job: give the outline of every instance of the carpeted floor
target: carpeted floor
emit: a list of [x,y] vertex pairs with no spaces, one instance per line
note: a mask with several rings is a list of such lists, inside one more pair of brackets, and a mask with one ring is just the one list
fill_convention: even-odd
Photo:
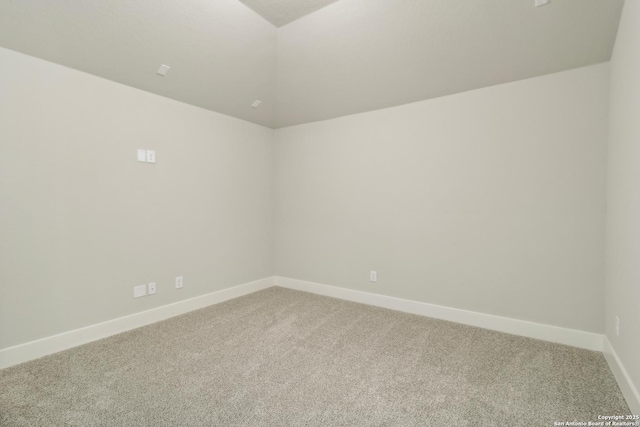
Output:
[[0,371],[0,426],[318,426],[553,426],[555,421],[596,421],[598,416],[630,413],[602,354],[594,352],[333,299],[276,287],[7,369]]

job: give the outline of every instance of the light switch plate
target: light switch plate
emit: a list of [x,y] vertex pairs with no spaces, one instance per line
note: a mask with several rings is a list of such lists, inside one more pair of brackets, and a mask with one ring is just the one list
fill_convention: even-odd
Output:
[[176,276],[175,283],[175,287],[178,289],[183,288],[183,277],[181,276],[177,277]]
[[147,286],[143,284],[144,285],[135,286],[134,289],[134,298],[137,298],[142,297],[146,295],[146,292]]
[[147,160],[147,151],[143,149],[138,149],[137,152],[137,161],[140,162],[146,162]]
[[152,282],[148,284],[148,294],[151,295],[156,294],[156,283],[154,282]]
[[156,163],[156,152],[153,150],[147,150],[146,153],[146,159],[147,163]]

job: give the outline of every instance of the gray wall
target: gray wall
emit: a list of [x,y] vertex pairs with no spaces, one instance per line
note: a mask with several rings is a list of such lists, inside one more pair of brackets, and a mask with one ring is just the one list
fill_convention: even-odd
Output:
[[[282,276],[602,334],[604,327],[605,174],[608,103],[609,64],[601,64],[537,78],[383,110],[276,130],[276,273]],[[377,270],[380,279],[375,284],[368,281],[370,270]]]
[[[0,349],[273,275],[273,209],[272,178],[273,130],[177,102],[8,50],[0,49],[0,246]],[[158,294],[133,300],[133,285],[157,281]],[[136,162],[137,148],[157,149],[157,165]],[[181,290],[174,289],[174,277],[184,275],[185,287]]]
[[[273,275],[279,275],[426,302],[594,332],[604,332],[604,214],[609,67],[608,63],[399,107],[273,131],[0,48],[0,260],[0,349]],[[158,295],[133,300],[132,286],[157,281]],[[152,165],[135,162],[136,148],[156,149],[159,163]],[[173,289],[174,276],[185,276],[185,289]],[[368,282],[368,270],[378,270],[379,282]]]
[[[627,371],[636,389],[640,390],[640,196],[640,80],[640,1],[626,1],[624,8],[616,44],[611,63],[611,82],[608,185],[606,318],[606,335]],[[615,316],[620,317],[620,337],[615,333]]]

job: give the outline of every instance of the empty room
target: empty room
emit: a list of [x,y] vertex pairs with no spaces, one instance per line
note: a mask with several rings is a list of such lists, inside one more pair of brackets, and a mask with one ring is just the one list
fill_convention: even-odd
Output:
[[0,0],[0,426],[640,426],[640,0]]

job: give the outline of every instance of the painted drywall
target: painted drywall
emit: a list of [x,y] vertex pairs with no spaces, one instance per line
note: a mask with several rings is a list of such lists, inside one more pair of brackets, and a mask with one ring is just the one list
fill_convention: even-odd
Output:
[[[601,64],[408,105],[276,130],[276,274],[280,276],[602,334],[604,330],[604,267],[606,160],[609,64]],[[378,272],[378,283],[369,283],[369,270]]]
[[[640,196],[640,122],[637,117],[640,110],[640,44],[640,0],[626,0],[611,64],[610,123],[608,158],[607,244],[606,315],[606,335],[625,368],[636,390],[640,391]],[[615,332],[615,316],[620,318],[620,337]]]
[[[273,274],[273,196],[272,191],[273,131],[265,127],[201,109],[5,49],[0,49],[0,246],[0,349],[274,275]],[[133,286],[156,281],[157,295],[133,299]],[[137,148],[156,149],[156,165],[136,162]],[[174,288],[174,277],[184,275],[185,285],[180,291]]]

